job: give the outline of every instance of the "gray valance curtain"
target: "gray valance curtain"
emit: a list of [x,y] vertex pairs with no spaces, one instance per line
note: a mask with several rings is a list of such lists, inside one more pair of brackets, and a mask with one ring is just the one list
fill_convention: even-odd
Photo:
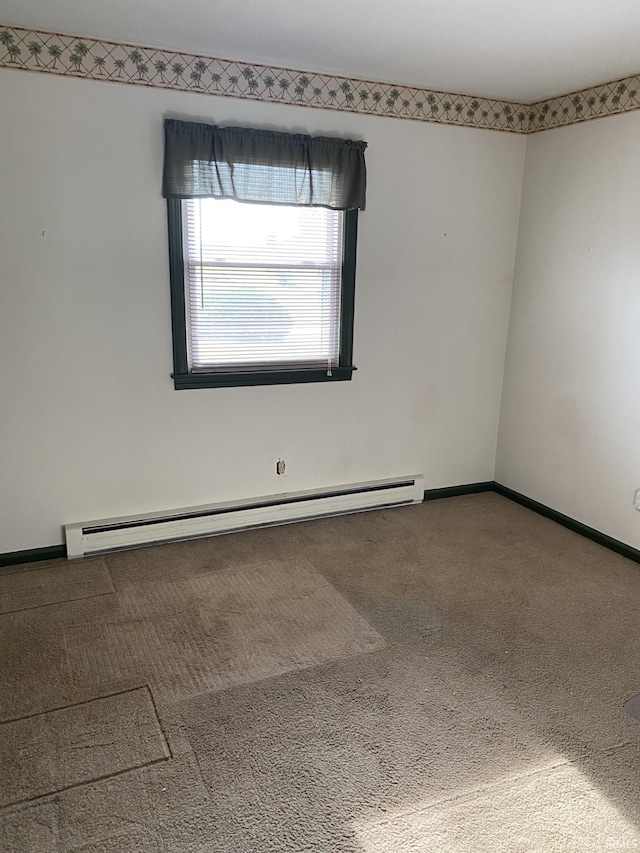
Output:
[[167,119],[165,123],[165,148],[163,195],[167,198],[223,198],[241,201],[304,206],[317,206],[338,210],[365,209],[366,173],[364,154],[366,142],[236,127],[226,127]]

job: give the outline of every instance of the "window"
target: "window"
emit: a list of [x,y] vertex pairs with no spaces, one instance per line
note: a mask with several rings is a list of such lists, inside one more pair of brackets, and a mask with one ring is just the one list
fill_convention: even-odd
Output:
[[[168,121],[164,125],[178,125],[182,137],[171,155],[168,130],[165,160],[165,193],[168,203],[175,388],[189,388],[345,380],[351,378],[356,244],[358,206],[353,205],[353,184],[339,167],[346,147],[348,161],[364,150],[364,144],[236,128],[223,128]],[[212,154],[211,138],[206,139],[206,151],[193,144],[193,127],[197,133],[230,132],[234,143],[222,154]],[[256,143],[256,136],[272,145],[267,152]],[[298,153],[300,139],[313,150]],[[314,160],[313,143],[324,146]],[[188,144],[183,146],[186,126]]]
[[177,387],[200,387],[350,379],[351,373],[357,211],[335,211],[324,208],[242,203],[237,201],[205,198],[169,202],[169,220],[174,244],[181,243],[183,251],[173,260],[174,344],[180,341],[179,361],[173,377]]

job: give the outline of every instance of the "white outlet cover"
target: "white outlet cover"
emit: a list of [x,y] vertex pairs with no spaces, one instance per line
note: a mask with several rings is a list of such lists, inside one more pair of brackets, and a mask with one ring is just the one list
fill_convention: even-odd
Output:
[[635,494],[634,505],[636,509],[640,511],[640,489],[638,489]]

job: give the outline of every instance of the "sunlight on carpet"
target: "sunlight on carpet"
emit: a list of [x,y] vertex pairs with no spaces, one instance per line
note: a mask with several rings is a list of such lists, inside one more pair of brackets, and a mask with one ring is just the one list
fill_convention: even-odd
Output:
[[528,851],[595,851],[640,849],[640,830],[627,820],[583,773],[569,762],[542,768],[519,778],[505,780],[422,807],[416,803],[408,810],[394,810],[384,816],[355,821],[354,828],[363,853],[484,853],[489,850],[516,853]]

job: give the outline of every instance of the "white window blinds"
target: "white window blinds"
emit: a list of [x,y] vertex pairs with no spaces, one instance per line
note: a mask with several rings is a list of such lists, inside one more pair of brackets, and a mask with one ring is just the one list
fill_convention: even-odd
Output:
[[342,256],[344,212],[325,208],[241,203],[234,201],[207,198],[183,200],[184,254],[189,364],[191,372],[262,370],[322,367],[329,371],[339,363]]

